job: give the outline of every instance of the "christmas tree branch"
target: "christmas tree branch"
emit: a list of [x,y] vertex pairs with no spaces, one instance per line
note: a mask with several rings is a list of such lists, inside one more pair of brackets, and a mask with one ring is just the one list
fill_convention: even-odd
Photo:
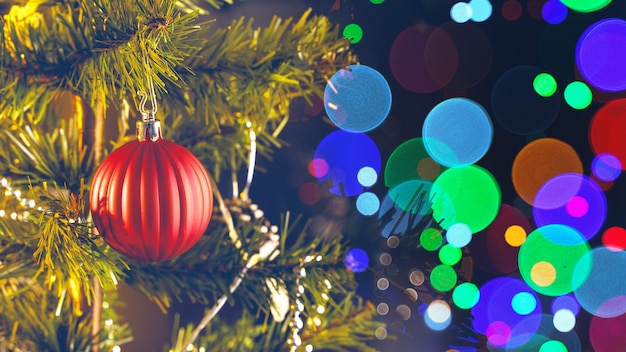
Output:
[[92,275],[96,277],[101,285],[106,288],[114,288],[117,283],[117,278],[123,275],[120,258],[102,244],[98,244],[98,239],[91,237],[89,225],[83,222],[79,217],[84,208],[84,189],[76,196],[72,194],[67,194],[58,188],[52,189],[45,187],[39,191],[42,195],[39,200],[40,205],[44,210],[40,217],[39,243],[34,254],[39,265],[38,275],[44,274],[44,281],[50,288],[58,281],[57,290],[59,297],[71,282],[80,286],[89,301],[93,295],[93,287],[90,281]]
[[[182,61],[190,52],[195,40],[194,35],[207,24],[194,22],[197,13],[182,14],[178,11],[173,0],[152,1],[148,0],[133,1],[127,0],[113,1],[103,0],[99,1],[69,1],[45,8],[45,12],[35,12],[25,20],[10,13],[0,19],[0,24],[10,33],[10,37],[2,36],[0,46],[0,88],[3,97],[0,101],[0,116],[9,116],[15,119],[23,119],[25,110],[30,112],[32,119],[37,120],[42,116],[41,112],[59,89],[68,89],[93,104],[99,99],[110,102],[134,95],[137,90],[146,88],[143,51],[148,47],[150,64],[153,70],[152,77],[157,87],[164,89],[163,77],[175,83],[180,77],[175,69],[185,69]],[[42,88],[33,90],[31,84],[37,81]]]

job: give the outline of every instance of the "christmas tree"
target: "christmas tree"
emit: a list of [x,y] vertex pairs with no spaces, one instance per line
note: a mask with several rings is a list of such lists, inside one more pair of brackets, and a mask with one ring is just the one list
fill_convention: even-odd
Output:
[[[127,285],[140,292],[166,312],[177,301],[193,302],[205,308],[202,319],[174,330],[170,345],[163,348],[172,351],[210,351],[367,350],[378,326],[373,305],[357,296],[353,271],[364,262],[344,260],[348,248],[340,235],[308,236],[308,221],[288,212],[272,222],[250,196],[258,159],[270,160],[273,150],[282,145],[279,137],[295,105],[310,106],[321,98],[330,76],[357,61],[348,41],[327,17],[306,11],[298,18],[275,18],[265,27],[257,28],[250,17],[237,19],[225,27],[215,27],[210,14],[233,3],[227,0],[144,0],[46,1],[1,1],[0,63],[0,240],[0,351],[120,351],[132,337],[133,327],[119,321],[118,287]],[[162,147],[127,155],[120,152],[136,145]]]

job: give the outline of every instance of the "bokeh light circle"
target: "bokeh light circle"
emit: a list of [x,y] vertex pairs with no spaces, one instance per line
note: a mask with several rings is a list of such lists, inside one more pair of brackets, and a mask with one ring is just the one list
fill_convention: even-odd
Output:
[[534,295],[528,292],[523,292],[523,291],[515,294],[511,300],[511,304],[514,311],[520,315],[527,315],[531,313],[536,309],[537,305],[537,301]]
[[587,176],[575,173],[563,173],[549,180],[538,192],[534,201],[533,214],[536,226],[540,227],[549,224],[559,224],[566,225],[580,232],[586,240],[593,238],[600,230],[606,218],[607,208],[606,198],[600,186],[592,179]]
[[604,247],[598,247],[585,254],[576,266],[574,273],[574,293],[581,306],[588,312],[594,315],[605,318],[612,318],[626,313],[626,279],[626,271],[616,268],[622,268],[626,267],[626,252],[622,251],[612,251]]
[[545,21],[550,24],[559,24],[563,22],[566,18],[568,13],[568,9],[561,0],[549,0],[542,6],[542,16]]
[[[575,54],[577,66],[579,71],[587,83],[600,90],[610,92],[616,92],[626,90],[626,73],[623,69],[623,64],[626,60],[626,20],[615,18],[609,18],[597,22],[590,26],[580,37],[577,44]],[[562,0],[566,5],[568,3]]]
[[298,194],[299,198],[304,204],[311,205],[316,204],[321,198],[321,190],[318,184],[313,182],[308,182],[301,185],[298,190]]
[[518,0],[506,0],[502,5],[501,11],[504,18],[509,21],[514,21],[520,18],[523,12],[522,6]]
[[433,161],[427,152],[422,138],[412,138],[401,143],[391,154],[387,160],[384,172],[384,180],[385,186],[391,189],[404,182],[414,180],[420,180],[433,181],[441,172],[447,168]]
[[522,226],[518,225],[511,225],[506,229],[505,234],[505,240],[510,246],[515,247],[519,247],[525,242],[527,235],[526,230]]
[[419,241],[421,246],[428,251],[435,251],[440,247],[443,242],[443,237],[440,231],[434,228],[426,228],[421,232]]
[[470,19],[475,22],[483,22],[487,20],[492,14],[493,10],[493,6],[489,0],[470,0],[469,5],[472,10],[471,17]]
[[553,320],[554,327],[561,332],[569,332],[575,327],[576,323],[576,317],[573,312],[567,309],[561,309],[554,313]]
[[452,319],[451,311],[450,307],[448,303],[442,300],[433,300],[428,306],[424,315],[426,325],[431,329],[435,331],[440,331],[445,329],[449,326]]
[[457,281],[457,274],[455,270],[449,265],[442,264],[434,267],[430,274],[430,282],[432,287],[437,290],[443,292],[448,292],[456,285]]
[[381,162],[380,154],[376,145],[372,139],[366,135],[361,133],[351,133],[341,130],[337,130],[327,135],[319,144],[316,149],[314,157],[315,163],[313,163],[314,175],[322,174],[318,178],[319,182],[332,181],[332,185],[329,189],[330,193],[349,197],[362,193],[365,189],[360,183],[357,177],[359,170],[365,167],[371,167],[378,173],[380,172]]
[[607,228],[604,232],[602,236],[602,242],[604,246],[608,249],[612,251],[622,251],[626,249],[626,230],[622,227],[615,226],[613,227]]
[[551,305],[551,311],[553,315],[558,311],[563,309],[571,311],[574,315],[578,315],[580,310],[580,306],[573,294],[568,294],[556,297],[555,297]]
[[609,182],[613,181],[618,178],[621,173],[622,167],[620,160],[615,156],[607,153],[603,153],[594,157],[591,166],[593,175],[602,181]]
[[430,197],[432,205],[433,217],[445,230],[457,223],[463,223],[470,227],[473,234],[487,227],[494,219],[499,211],[501,199],[501,192],[498,184],[492,174],[482,167],[473,165],[450,168],[443,172],[435,181],[430,191]]
[[417,24],[404,29],[393,41],[389,54],[389,63],[392,75],[403,88],[416,93],[430,93],[439,90],[448,84],[456,74],[459,61],[459,54],[455,42],[447,31],[427,24]]
[[520,248],[518,259],[520,272],[525,282],[537,292],[549,296],[556,296],[566,294],[578,288],[589,274],[591,267],[591,259],[587,255],[589,251],[589,245],[578,231],[567,226],[559,224],[553,224],[540,227],[530,233],[525,242]]
[[575,109],[580,110],[587,108],[591,104],[593,96],[590,88],[583,82],[578,81],[574,81],[567,85],[564,91],[564,97],[569,106]]
[[475,306],[478,302],[480,298],[480,292],[477,286],[473,283],[469,282],[465,282],[455,287],[452,296],[453,301],[456,306],[462,309],[470,309]]
[[553,123],[558,115],[561,103],[560,95],[555,94],[549,97],[538,95],[533,84],[536,77],[545,71],[537,67],[526,65],[511,68],[501,75],[492,87],[491,100],[493,116],[494,120],[509,132],[521,135],[531,135],[543,131]]
[[367,166],[360,169],[357,174],[357,178],[360,184],[365,187],[370,187],[376,183],[378,175],[375,169],[371,167]]
[[469,3],[465,2],[457,2],[451,7],[450,12],[450,16],[453,21],[457,23],[465,23],[471,18],[473,14],[473,10]]
[[390,112],[392,97],[390,88],[384,76],[374,69],[364,65],[351,65],[336,72],[329,80],[324,91],[324,104],[327,115],[335,125],[343,130],[354,133],[371,131],[384,122]]
[[557,83],[553,76],[548,73],[539,73],[533,81],[533,87],[538,94],[543,97],[550,97],[556,92],[557,88]]
[[423,140],[427,153],[439,164],[450,167],[472,164],[481,159],[489,149],[493,136],[493,125],[486,110],[479,104],[469,99],[463,98],[452,98],[444,101],[435,106],[428,114],[423,124],[422,133]]
[[357,209],[362,215],[369,216],[376,214],[379,210],[380,206],[380,202],[376,194],[369,192],[364,192],[357,197],[356,204]]
[[308,166],[308,170],[312,177],[321,178],[326,176],[328,172],[329,166],[328,168],[328,163],[323,159],[314,159],[309,162]]
[[552,138],[540,138],[531,142],[519,151],[513,162],[512,172],[512,177],[513,185],[518,195],[528,204],[533,205],[537,193],[544,185],[549,180],[558,175],[569,172],[578,173],[582,173],[583,169],[582,163],[576,151],[568,144],[562,141]]
[[622,98],[613,100],[605,104],[597,111],[592,119],[589,130],[589,136],[591,145],[596,155],[607,154],[614,155],[619,161],[623,171],[626,167],[626,99]]
[[343,30],[343,37],[349,39],[350,43],[355,44],[361,41],[363,37],[363,30],[361,26],[357,24],[353,23],[349,23],[351,24],[346,25]]
[[348,269],[353,272],[361,272],[367,269],[369,262],[369,257],[367,253],[363,249],[357,248],[353,248],[346,253],[345,260],[345,264]]
[[613,0],[559,0],[569,8],[575,11],[582,12],[591,12],[596,11],[603,8],[609,4]]
[[460,260],[462,256],[462,252],[460,248],[449,245],[451,244],[447,244],[440,248],[438,256],[441,262],[446,265],[451,266],[457,264]]
[[457,248],[461,248],[469,244],[471,240],[472,236],[472,232],[469,226],[462,223],[458,223],[453,225],[447,230],[446,235],[446,239],[448,243],[452,246]]

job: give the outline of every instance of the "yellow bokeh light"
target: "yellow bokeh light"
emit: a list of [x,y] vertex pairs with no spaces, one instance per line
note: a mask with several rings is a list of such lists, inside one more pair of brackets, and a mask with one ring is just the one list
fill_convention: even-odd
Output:
[[524,228],[518,225],[512,225],[507,228],[505,232],[505,239],[508,244],[513,247],[519,247],[526,241],[527,234]]
[[530,273],[531,279],[535,284],[542,287],[546,287],[551,285],[556,279],[556,270],[552,264],[544,261],[540,261],[533,265]]

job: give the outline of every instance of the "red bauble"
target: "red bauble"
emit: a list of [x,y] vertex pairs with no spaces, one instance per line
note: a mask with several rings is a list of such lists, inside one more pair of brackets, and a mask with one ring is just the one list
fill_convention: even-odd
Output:
[[211,218],[213,203],[213,196],[210,182],[207,172],[197,158],[185,148],[173,142],[161,139],[158,124],[155,130],[159,132],[150,138],[149,131],[138,129],[138,137],[145,137],[128,143],[112,152],[102,163],[94,174],[90,196],[90,209],[96,227],[107,243],[116,250],[128,257],[140,260],[154,262],[166,260],[177,256],[190,249],[204,233]]

